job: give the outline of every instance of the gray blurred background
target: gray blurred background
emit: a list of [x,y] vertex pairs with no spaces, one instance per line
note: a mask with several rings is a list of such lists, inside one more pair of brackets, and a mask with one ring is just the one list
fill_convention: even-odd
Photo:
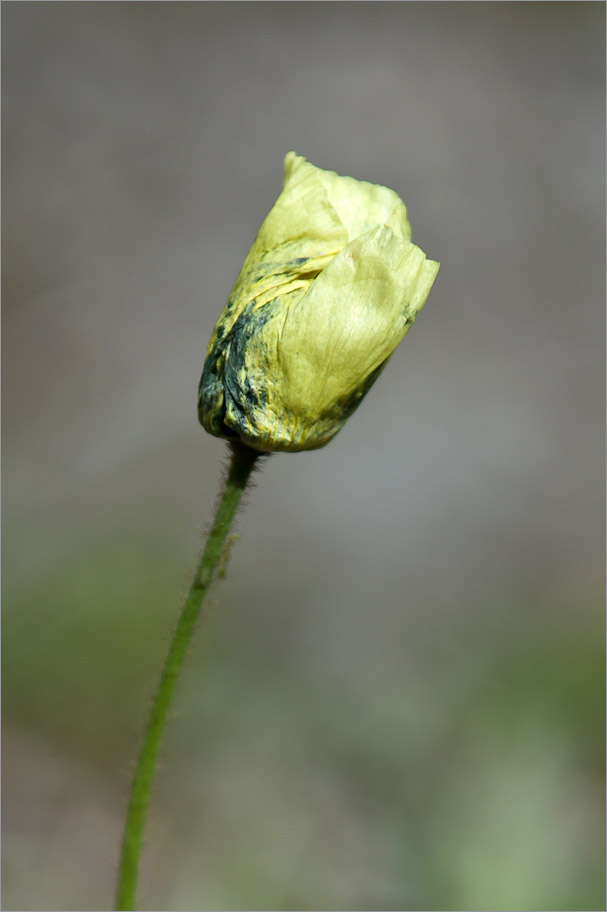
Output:
[[604,909],[604,619],[604,5],[599,3],[21,3],[3,4],[4,808],[4,909],[110,909],[127,790],[143,720],[218,490],[225,445],[201,431],[196,418],[196,390],[208,337],[257,229],[280,191],[283,155],[292,148],[319,166],[395,188],[408,205],[415,240],[442,267],[415,327],[346,429],[323,451],[270,458],[250,495],[226,579],[216,584],[194,643],[167,736],[146,841],[140,908],[197,910],[284,909]]

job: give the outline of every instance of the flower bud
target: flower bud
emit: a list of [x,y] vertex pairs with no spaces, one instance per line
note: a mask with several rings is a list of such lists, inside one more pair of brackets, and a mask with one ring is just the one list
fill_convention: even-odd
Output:
[[396,193],[386,188],[321,170],[291,151],[285,158],[283,190],[262,225],[216,325],[209,344],[201,380],[198,404],[199,418],[206,430],[217,436],[234,439],[262,452],[307,450],[322,447],[333,438],[364,397],[422,308],[440,267],[411,242],[406,208]]

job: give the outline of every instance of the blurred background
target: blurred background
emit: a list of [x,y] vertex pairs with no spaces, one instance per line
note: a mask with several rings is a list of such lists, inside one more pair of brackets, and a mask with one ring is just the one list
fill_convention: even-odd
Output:
[[166,739],[147,833],[140,902],[144,910],[604,909],[604,297],[605,7],[597,3],[74,3],[7,3],[3,7],[4,776],[4,909],[111,909],[123,812],[144,717],[219,487],[225,447],[197,424],[196,396],[207,340],[255,233],[280,190],[283,155],[292,148],[319,166],[395,188],[408,205],[415,241],[442,265],[438,280],[413,330],[349,424],[324,451],[271,457],[249,497],[225,581],[216,583],[192,648]]

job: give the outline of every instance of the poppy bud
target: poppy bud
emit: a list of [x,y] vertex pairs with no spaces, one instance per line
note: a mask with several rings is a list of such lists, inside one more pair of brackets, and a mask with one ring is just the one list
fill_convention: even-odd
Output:
[[405,206],[394,191],[317,168],[291,151],[285,158],[283,190],[262,225],[213,332],[206,355],[198,399],[199,420],[207,431],[217,436],[234,439],[262,452],[307,450],[322,447],[333,438],[364,397],[422,308],[440,266],[427,258],[421,249],[412,244]]

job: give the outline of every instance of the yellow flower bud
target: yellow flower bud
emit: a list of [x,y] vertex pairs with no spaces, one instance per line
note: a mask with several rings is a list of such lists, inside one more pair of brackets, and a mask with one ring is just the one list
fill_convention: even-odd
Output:
[[261,452],[306,450],[322,447],[332,439],[363,398],[414,321],[434,282],[439,266],[412,243],[405,206],[394,191],[317,168],[291,151],[285,158],[283,190],[262,225],[211,337],[201,380],[198,406],[200,423],[213,435],[237,440]]

